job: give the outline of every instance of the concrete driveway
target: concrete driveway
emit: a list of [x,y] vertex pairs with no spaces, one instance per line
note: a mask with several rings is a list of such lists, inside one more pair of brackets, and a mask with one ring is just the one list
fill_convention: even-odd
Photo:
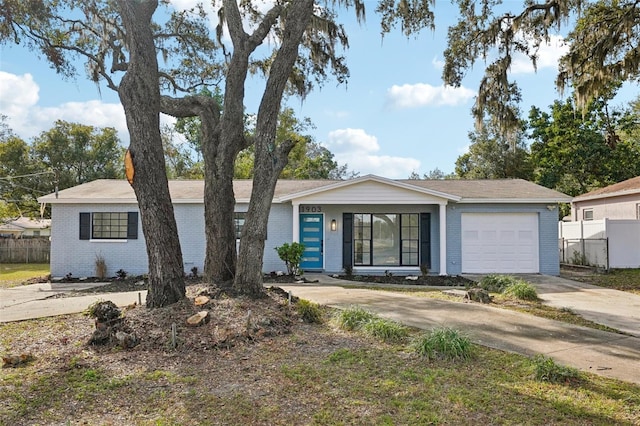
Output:
[[[468,334],[474,342],[493,348],[525,355],[546,354],[562,364],[572,366],[581,370],[640,384],[640,338],[597,330],[476,303],[452,302],[418,297],[403,293],[353,288],[352,283],[319,276],[322,284],[285,285],[281,287],[296,296],[318,303],[338,308],[358,305],[383,317],[425,330],[440,326],[456,328]],[[618,314],[616,305],[607,309],[599,304],[599,309],[591,309],[592,312],[604,311],[598,314],[599,319],[616,318],[616,328],[633,329],[623,323],[624,314]],[[548,294],[569,293],[578,290],[563,286],[567,280],[556,281],[554,277],[540,277],[541,281],[549,280],[556,283],[556,287],[549,285],[542,296],[546,300]],[[627,293],[617,291],[616,300],[629,299],[620,312],[631,310],[638,300]],[[588,298],[599,299],[598,293],[588,293]]]
[[[558,308],[568,308],[588,320],[611,327],[636,337],[640,337],[640,296],[630,293],[596,286],[553,276],[534,274],[517,274],[513,276],[519,277],[535,285],[537,291],[544,304]],[[470,279],[479,281],[482,276],[476,275],[468,275]]]

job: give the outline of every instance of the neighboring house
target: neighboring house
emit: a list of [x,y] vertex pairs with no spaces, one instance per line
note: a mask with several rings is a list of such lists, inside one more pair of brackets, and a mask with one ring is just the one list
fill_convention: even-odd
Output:
[[[419,274],[421,265],[426,266],[431,274],[454,275],[465,273],[530,273],[559,274],[557,203],[569,203],[571,197],[523,180],[395,180],[368,175],[356,179],[340,181],[318,180],[280,180],[277,184],[269,219],[263,265],[264,272],[286,269],[274,249],[286,242],[302,242],[306,249],[302,265],[303,270],[333,273],[353,268],[354,273],[381,274],[387,271],[397,274]],[[97,180],[39,198],[39,202],[51,204],[53,221],[51,259],[52,276],[94,276],[96,256],[105,258],[110,276],[120,268],[132,274],[142,274],[148,271],[147,257],[137,203],[133,189],[125,180]],[[202,273],[205,251],[203,181],[170,181],[169,186],[172,197],[186,274],[195,266]],[[252,182],[248,180],[234,181],[236,204],[236,232],[241,230],[251,194]]]
[[571,204],[571,221],[559,223],[559,234],[561,238],[563,262],[581,264],[606,268],[640,268],[640,176],[574,197]]
[[51,228],[51,219],[36,219],[24,217],[21,217],[17,219],[8,221],[4,223],[0,222],[0,237],[19,238],[25,238],[48,237],[50,236]]
[[573,221],[588,220],[611,219],[629,219],[640,220],[640,176],[607,186],[573,198],[571,205],[571,217]]

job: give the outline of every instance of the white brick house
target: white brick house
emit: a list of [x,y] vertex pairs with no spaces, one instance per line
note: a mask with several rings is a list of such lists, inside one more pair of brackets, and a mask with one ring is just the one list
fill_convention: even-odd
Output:
[[[463,273],[541,273],[555,275],[559,274],[557,217],[557,204],[572,201],[568,196],[523,180],[395,180],[369,175],[347,181],[313,180],[280,180],[277,185],[269,219],[263,267],[264,272],[286,269],[274,248],[286,242],[299,241],[306,247],[302,268],[309,271],[339,272],[348,267],[359,273],[419,273],[421,264],[428,267],[431,274],[456,275]],[[148,269],[146,253],[134,191],[125,180],[98,180],[42,197],[38,201],[52,205],[51,270],[53,276],[94,276],[96,255],[105,258],[110,276],[121,268],[131,274],[144,274]],[[169,186],[172,198],[186,273],[195,267],[202,272],[205,250],[203,192],[203,181],[170,181]],[[238,230],[242,226],[252,187],[251,180],[234,181]]]

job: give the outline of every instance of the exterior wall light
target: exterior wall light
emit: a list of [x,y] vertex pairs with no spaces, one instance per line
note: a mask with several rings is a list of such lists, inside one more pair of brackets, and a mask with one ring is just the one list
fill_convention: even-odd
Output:
[[331,231],[336,231],[337,229],[337,223],[335,219],[332,219],[331,222],[330,227]]

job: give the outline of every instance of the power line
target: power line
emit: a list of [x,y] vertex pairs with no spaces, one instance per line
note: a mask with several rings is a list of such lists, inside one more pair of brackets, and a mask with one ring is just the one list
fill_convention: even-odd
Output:
[[44,174],[55,173],[55,172],[51,170],[49,171],[39,172],[30,174],[15,176],[0,177],[0,179],[7,180],[16,179],[20,178],[36,176]]

